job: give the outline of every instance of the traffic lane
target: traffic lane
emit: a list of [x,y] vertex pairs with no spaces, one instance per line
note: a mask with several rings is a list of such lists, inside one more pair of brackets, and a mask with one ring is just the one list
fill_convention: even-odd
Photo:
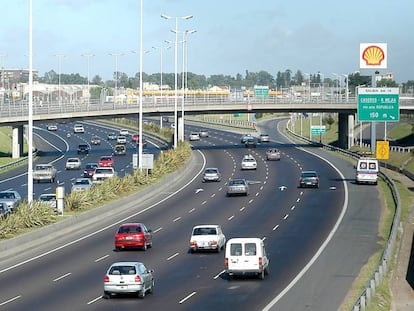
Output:
[[[191,226],[187,226],[190,227],[185,230],[186,231],[184,235],[185,237],[185,248],[187,249],[189,234]],[[86,252],[82,250],[82,247],[79,253],[82,254]],[[168,245],[168,243],[165,243],[161,241],[161,245]],[[113,238],[112,233],[110,237],[111,239]],[[86,249],[90,249],[89,245]],[[83,262],[84,262],[84,259],[80,260]],[[96,244],[101,244],[99,243],[93,243]],[[99,253],[97,252],[92,252],[95,253]],[[123,251],[122,254],[124,254]],[[33,269],[36,270],[38,269]],[[56,261],[58,261],[57,259]],[[170,220],[171,222],[171,219]]]
[[[326,311],[335,310],[339,307],[349,290],[353,281],[358,275],[361,268],[378,247],[377,229],[380,211],[380,204],[376,187],[354,184],[355,169],[351,163],[321,149],[309,148],[303,148],[325,158],[343,172],[348,188],[348,206],[341,223],[326,248],[296,283],[290,284],[290,290],[274,299],[271,310],[309,310]],[[266,122],[265,126],[269,125],[277,130],[276,136],[283,141],[290,141],[281,134],[287,120],[280,122]]]

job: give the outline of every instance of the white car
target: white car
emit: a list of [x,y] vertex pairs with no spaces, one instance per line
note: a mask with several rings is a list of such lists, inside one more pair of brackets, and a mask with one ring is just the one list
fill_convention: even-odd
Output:
[[127,142],[126,136],[120,135],[118,136],[117,137],[117,143],[120,144],[126,144]]
[[56,194],[54,193],[48,193],[46,194],[41,194],[39,197],[39,201],[43,202],[50,205],[53,209],[56,209],[57,207]]
[[53,124],[51,124],[47,126],[47,130],[50,131],[57,131],[57,125]]
[[191,132],[189,136],[189,141],[199,141],[200,139],[200,134],[196,132]]
[[92,182],[95,184],[99,184],[103,182],[105,180],[109,178],[115,177],[117,174],[114,169],[113,167],[99,167],[95,169],[95,170],[92,177]]
[[126,129],[122,129],[119,131],[119,135],[124,136],[128,136],[129,135],[129,131]]
[[119,294],[136,294],[140,298],[144,298],[147,293],[152,293],[155,283],[154,284],[153,270],[149,269],[141,262],[133,262],[124,261],[113,263],[107,271],[104,280],[104,293],[103,297],[108,300],[112,295]]
[[73,184],[71,190],[73,192],[78,191],[82,191],[89,190],[93,185],[93,184],[90,178],[77,178]]
[[191,236],[190,241],[190,251],[193,252],[201,250],[213,250],[220,253],[220,250],[224,249],[226,242],[226,238],[223,233],[220,225],[198,225],[193,227]]
[[73,129],[74,133],[83,133],[85,132],[84,128],[82,124],[75,124]]
[[244,156],[241,162],[241,169],[244,170],[256,170],[257,168],[257,162],[255,158],[250,154]]
[[66,170],[79,170],[81,167],[81,160],[78,158],[68,158],[65,166]]

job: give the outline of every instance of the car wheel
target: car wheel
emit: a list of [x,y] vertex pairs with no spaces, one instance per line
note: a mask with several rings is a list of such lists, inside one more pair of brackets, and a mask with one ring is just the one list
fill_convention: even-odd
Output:
[[218,246],[216,250],[217,253],[220,253],[221,249],[221,248],[218,244]]
[[270,266],[267,266],[264,271],[265,273],[265,275],[269,275],[270,272],[269,267]]
[[147,246],[146,242],[145,242],[142,248],[143,251],[146,251],[147,250]]
[[110,299],[111,297],[110,293],[108,292],[104,292],[103,296],[101,296],[105,299]]
[[263,269],[259,274],[259,278],[260,280],[264,280],[265,276],[265,270]]
[[152,280],[151,286],[148,292],[151,294],[154,292],[155,282],[156,281]]
[[144,299],[145,295],[146,294],[144,284],[143,287],[138,293],[138,296],[140,299]]

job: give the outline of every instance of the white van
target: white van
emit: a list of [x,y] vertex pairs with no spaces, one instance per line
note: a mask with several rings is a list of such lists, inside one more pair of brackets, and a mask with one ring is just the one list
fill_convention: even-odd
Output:
[[356,175],[355,180],[357,184],[364,183],[368,183],[375,184],[376,186],[377,183],[379,171],[379,164],[377,159],[375,158],[365,157],[361,157],[358,161],[356,168]]
[[263,241],[259,238],[232,238],[226,242],[225,259],[225,270],[229,279],[235,275],[247,275],[251,274],[256,275],[263,280],[265,276],[269,273],[269,260],[266,253]]

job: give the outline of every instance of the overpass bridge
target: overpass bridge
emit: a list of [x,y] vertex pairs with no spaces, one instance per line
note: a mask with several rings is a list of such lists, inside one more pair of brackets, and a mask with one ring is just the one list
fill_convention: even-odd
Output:
[[[180,95],[177,99],[177,114],[179,118],[176,128],[182,128],[183,121],[181,117],[182,109],[185,115],[252,113],[339,113],[339,142],[342,147],[349,147],[348,129],[353,128],[354,122],[353,118],[357,111],[357,99],[351,98],[347,101],[336,99],[323,101],[306,98],[292,100],[288,98],[271,97],[267,98],[251,98],[233,99],[228,96],[189,96],[184,99]],[[139,103],[126,101],[120,102],[108,102],[100,101],[91,103],[69,102],[50,102],[33,104],[33,121],[56,121],[68,119],[79,120],[114,118],[136,116],[139,112]],[[22,152],[23,144],[23,126],[28,123],[29,106],[27,100],[13,103],[0,104],[0,125],[13,127],[13,157],[18,158]],[[144,116],[175,115],[175,97],[163,97],[143,97],[142,110]],[[400,113],[414,113],[414,98],[408,98],[400,97]]]

